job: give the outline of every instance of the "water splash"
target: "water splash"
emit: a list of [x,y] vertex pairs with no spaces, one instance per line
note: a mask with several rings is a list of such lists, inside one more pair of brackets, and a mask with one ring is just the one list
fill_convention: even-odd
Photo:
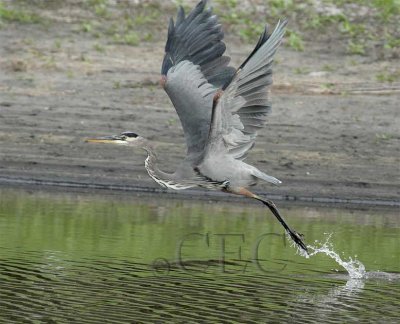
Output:
[[304,250],[296,243],[295,242],[291,237],[290,233],[287,230],[286,233],[287,241],[291,243],[291,247],[295,248],[297,253],[298,254],[303,257],[308,258],[310,257],[309,253],[308,253]]
[[[341,258],[339,254],[334,251],[333,245],[330,241],[332,234],[329,234],[325,242],[321,243],[317,241],[315,242],[317,246],[308,245],[309,252],[306,258],[311,257],[319,253],[325,254],[334,260],[348,272],[350,278],[355,279],[365,279],[367,276],[367,272],[364,265],[358,260],[356,259],[353,260],[350,256],[347,261]],[[300,255],[305,256],[303,251]]]

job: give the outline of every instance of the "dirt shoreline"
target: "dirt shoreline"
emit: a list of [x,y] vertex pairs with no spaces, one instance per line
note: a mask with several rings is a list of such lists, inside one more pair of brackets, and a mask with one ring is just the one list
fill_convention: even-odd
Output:
[[[182,130],[177,116],[166,94],[158,86],[160,64],[163,56],[164,41],[143,42],[136,46],[119,45],[76,30],[80,23],[61,21],[49,28],[39,25],[21,25],[14,22],[0,27],[0,186],[51,183],[80,183],[84,186],[116,186],[154,190],[159,187],[148,176],[143,166],[145,155],[126,148],[85,144],[84,139],[93,136],[115,134],[130,129],[156,142],[164,171],[172,171],[184,155],[185,148]],[[351,201],[388,202],[396,206],[399,202],[400,150],[400,83],[380,83],[374,76],[394,61],[377,60],[363,56],[346,56],[323,43],[310,43],[303,53],[282,46],[277,56],[272,93],[273,108],[266,127],[260,133],[255,147],[247,161],[283,181],[281,186],[258,185],[256,191],[279,199],[302,200]],[[236,67],[250,51],[251,46],[241,44],[232,37],[225,40],[233,63]],[[309,72],[298,73],[299,67]]]
[[[53,192],[94,194],[105,195],[115,195],[129,197],[137,197],[149,199],[156,197],[156,199],[172,199],[217,202],[248,204],[250,203],[257,204],[257,202],[248,200],[238,196],[219,192],[214,192],[195,189],[189,190],[177,191],[165,189],[158,187],[148,187],[127,185],[90,183],[36,179],[6,178],[0,176],[0,189],[21,190],[29,192],[39,190],[44,192],[53,193]],[[254,191],[256,194],[265,195],[270,199],[274,201],[279,201],[284,205],[307,206],[313,205],[318,206],[333,206],[336,208],[345,208],[368,209],[372,208],[387,209],[393,209],[397,210],[400,206],[400,201],[396,200],[369,199],[342,197],[321,197],[280,195],[275,193],[269,193],[262,191]]]

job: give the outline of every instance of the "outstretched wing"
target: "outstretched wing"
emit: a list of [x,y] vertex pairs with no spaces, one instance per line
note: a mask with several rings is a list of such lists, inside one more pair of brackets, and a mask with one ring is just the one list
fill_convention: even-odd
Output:
[[272,34],[268,36],[267,27],[261,36],[258,43],[253,51],[237,71],[235,76],[220,95],[215,97],[214,104],[208,151],[214,147],[214,149],[220,150],[222,144],[227,149],[228,153],[237,159],[244,159],[247,155],[248,151],[253,147],[258,130],[265,126],[266,116],[271,108],[268,94],[270,85],[272,84],[272,65],[274,55],[281,41],[285,31],[286,21],[279,22]]
[[215,91],[230,80],[236,71],[232,68],[227,66],[230,60],[228,56],[222,56],[226,48],[223,42],[223,32],[216,16],[212,14],[212,8],[205,9],[208,0],[202,0],[186,17],[182,6],[178,12],[176,23],[171,19],[168,31],[168,38],[165,49],[165,55],[162,66],[162,82],[166,91],[175,107],[182,124],[185,135],[189,155],[200,153],[204,148],[208,135],[211,118],[212,98]]

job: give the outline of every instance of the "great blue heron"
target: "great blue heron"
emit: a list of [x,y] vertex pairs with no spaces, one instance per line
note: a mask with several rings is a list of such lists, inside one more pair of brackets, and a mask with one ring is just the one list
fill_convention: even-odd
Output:
[[148,155],[145,161],[145,167],[149,175],[161,186],[177,190],[198,187],[246,196],[258,200],[268,207],[283,226],[287,233],[300,248],[307,252],[307,248],[302,239],[302,235],[291,229],[280,215],[274,203],[249,191],[248,187],[256,184],[259,179],[275,184],[282,183],[277,179],[268,175],[243,161],[254,144],[258,130],[264,126],[267,114],[271,108],[268,92],[272,82],[272,64],[274,55],[283,37],[286,21],[280,21],[270,35],[266,26],[254,50],[238,69],[227,66],[231,58],[223,55],[226,48],[223,42],[223,33],[217,17],[212,12],[211,8],[206,9],[207,0],[202,0],[186,17],[182,6],[178,11],[176,23],[171,18],[168,30],[168,36],[161,71],[161,84],[169,96],[178,114],[183,127],[187,146],[187,154],[174,173],[170,174],[159,170],[157,155],[150,141],[132,132],[125,132],[118,135],[89,139],[88,142],[109,143],[139,147],[145,150]]

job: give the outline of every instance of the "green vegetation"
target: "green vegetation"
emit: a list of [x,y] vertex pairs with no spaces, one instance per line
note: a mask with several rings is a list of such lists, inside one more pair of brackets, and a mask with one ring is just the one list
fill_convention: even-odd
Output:
[[[108,0],[89,0],[85,2],[87,10],[92,13],[95,18],[82,24],[81,29],[83,32],[88,33],[97,38],[104,38],[108,41],[113,43],[133,46],[137,46],[143,41],[154,41],[153,33],[154,29],[162,23],[162,11],[159,3],[147,3],[135,5],[128,2],[122,2],[117,4],[116,10],[111,10]],[[163,25],[165,29],[165,21]]]
[[332,66],[328,64],[325,64],[322,68],[323,71],[330,72],[334,72],[336,69]]
[[334,90],[335,86],[335,85],[336,84],[332,83],[326,82],[328,83],[324,83],[320,85],[320,87],[324,92],[327,91],[325,92],[329,92],[333,90]]
[[[244,2],[237,0],[213,0],[214,12],[219,15],[226,32],[237,36],[244,42],[254,44],[268,22],[271,30],[279,19],[288,18],[288,31],[283,44],[296,51],[303,51],[308,42],[334,43],[334,50],[351,55],[375,55],[386,58],[395,58],[400,56],[400,30],[398,23],[400,16],[400,0],[325,0],[317,2],[313,0],[271,0],[267,2],[259,0]],[[136,46],[145,41],[149,42],[164,39],[166,26],[169,16],[176,16],[176,5],[183,5],[187,13],[191,9],[184,0],[176,0],[175,4],[158,1],[148,1],[136,3],[131,1],[89,0],[82,0],[75,4],[83,13],[83,18],[73,27],[77,33],[85,33],[100,40],[104,44],[110,43]],[[40,10],[64,6],[65,2],[58,0],[33,2],[28,0],[8,1],[0,0],[0,26],[10,22],[29,23],[40,23],[45,19],[38,14]]]
[[365,53],[365,47],[364,45],[360,43],[356,43],[351,40],[350,40],[347,47],[347,52],[350,54],[364,55]]
[[113,84],[113,89],[120,89],[121,87],[121,82],[119,81],[114,81]]
[[289,36],[288,41],[288,45],[292,48],[297,51],[303,51],[304,49],[304,42],[301,36],[301,35],[290,29],[288,29],[287,32]]
[[238,34],[244,41],[249,42],[254,42],[260,35],[264,29],[264,24],[260,21],[256,19],[252,12],[243,10],[238,0],[219,0],[215,1],[217,5],[214,11],[220,16],[222,21],[227,24],[229,29]]
[[140,41],[140,37],[139,37],[138,33],[134,32],[135,31],[131,31],[121,35],[122,34],[115,33],[113,40],[114,38],[115,43],[124,44],[132,46],[136,46],[139,45]]
[[107,8],[108,2],[108,0],[86,0],[84,1],[87,8],[92,11],[99,17],[107,17],[109,16],[109,12]]
[[20,9],[13,9],[7,8],[3,2],[0,2],[0,25],[4,22],[16,22],[25,24],[36,23],[41,23],[43,22],[43,18],[38,15],[38,14],[24,10]]
[[[263,29],[266,22],[273,26],[279,19],[288,18],[289,22],[288,29],[288,36],[284,42],[288,46],[297,51],[304,51],[305,44],[310,41],[319,41],[323,42],[335,40],[335,47],[350,55],[368,55],[375,52],[371,49],[381,46],[385,57],[395,57],[399,56],[400,38],[400,30],[397,25],[400,18],[400,0],[374,0],[370,1],[358,0],[341,0],[337,1],[327,0],[317,4],[313,1],[287,0],[271,0],[266,4],[255,1],[245,5],[237,0],[215,0],[217,13],[221,16],[223,23],[227,25],[231,32],[236,33],[244,41],[253,43],[259,36]],[[358,15],[351,15],[348,13],[360,11]]]
[[380,17],[385,21],[389,21],[393,16],[397,16],[400,15],[400,0],[372,0],[372,5],[378,10],[379,14]]
[[56,41],[55,39],[54,46],[56,49],[61,49],[61,45],[62,46],[61,40],[57,39]]
[[94,10],[95,10],[96,15],[100,17],[107,17],[109,16],[109,12],[107,10],[106,4],[98,4],[100,5],[95,6]]
[[400,48],[400,38],[396,38],[391,36],[392,35],[388,35],[387,37],[387,41],[385,45],[385,47],[389,49]]
[[[76,4],[82,12],[84,17],[73,29],[79,33],[86,33],[94,37],[102,40],[102,43],[114,43],[132,46],[137,46],[143,41],[153,41],[156,35],[162,35],[157,30],[165,30],[166,18],[175,14],[175,7],[171,4],[171,13],[165,13],[161,7],[160,3],[153,2],[149,3],[136,4],[126,1],[116,2],[112,2],[108,0],[84,0]],[[20,0],[6,4],[0,0],[0,27],[6,23],[16,22],[23,23],[40,23],[44,22],[44,18],[37,14],[41,10],[49,10],[49,8],[59,8],[65,5],[65,2],[58,0],[52,0],[51,3],[39,1],[32,6],[32,1],[24,0]]]
[[67,73],[67,77],[70,79],[74,78],[75,76],[74,72],[72,70],[68,70]]
[[88,33],[92,31],[93,28],[90,22],[85,22],[83,23],[82,24],[82,31],[84,32],[88,32]]
[[80,58],[79,56],[80,61],[85,62],[90,62],[90,61],[87,56],[83,53],[81,53]]
[[302,75],[310,73],[310,69],[306,67],[297,67],[294,69],[294,73],[300,75]]
[[100,45],[102,44],[96,43],[93,45],[93,48],[98,52],[104,52],[105,50],[104,46]]
[[376,79],[381,82],[390,82],[400,81],[400,69],[396,69],[391,71],[386,70],[376,75]]

